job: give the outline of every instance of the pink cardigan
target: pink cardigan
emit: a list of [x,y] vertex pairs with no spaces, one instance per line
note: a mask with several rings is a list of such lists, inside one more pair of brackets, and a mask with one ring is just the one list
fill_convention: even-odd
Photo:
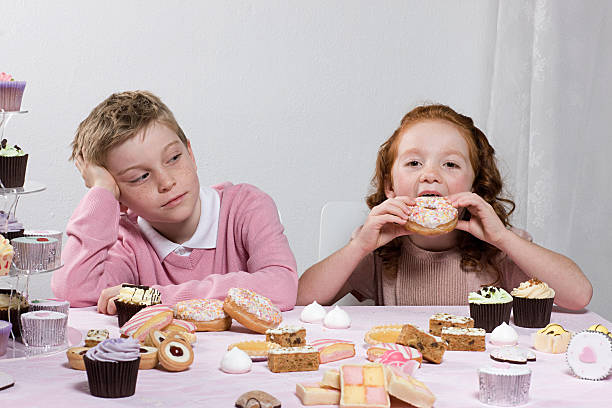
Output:
[[211,298],[224,299],[229,288],[236,287],[249,288],[269,298],[284,311],[295,307],[297,292],[297,265],[283,231],[274,202],[268,195],[251,185],[224,183],[213,187],[220,194],[220,213],[216,249],[194,249],[188,257],[171,253],[162,261],[141,233],[134,214],[120,214],[118,202],[110,192],[102,188],[92,188],[83,198],[74,212],[66,228],[67,239],[62,254],[64,267],[54,272],[51,284],[55,296],[69,301],[74,308],[95,305],[103,289],[123,283],[141,284],[157,288],[161,293],[163,303],[170,304],[193,298]]

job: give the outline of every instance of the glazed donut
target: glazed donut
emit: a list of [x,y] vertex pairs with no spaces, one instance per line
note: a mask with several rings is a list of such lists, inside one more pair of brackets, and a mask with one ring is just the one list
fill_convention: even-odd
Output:
[[452,206],[446,197],[434,197],[424,196],[415,198],[416,205],[411,207],[411,213],[405,226],[407,230],[423,235],[435,235],[447,233],[453,230],[456,226],[458,219],[458,210]]
[[282,320],[280,309],[276,306],[266,297],[260,295],[248,289],[238,288],[230,288],[223,306],[225,312],[234,319],[246,327],[258,333],[265,334],[266,330],[277,327]]
[[177,303],[174,307],[174,316],[179,319],[195,324],[196,331],[221,331],[228,330],[231,325],[231,317],[224,312],[224,305],[223,301],[216,299],[193,299]]

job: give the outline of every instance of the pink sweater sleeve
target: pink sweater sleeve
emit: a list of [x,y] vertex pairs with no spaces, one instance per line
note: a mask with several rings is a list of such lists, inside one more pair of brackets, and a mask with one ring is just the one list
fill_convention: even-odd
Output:
[[[224,299],[228,290],[233,287],[248,288],[271,299],[282,311],[290,310],[295,306],[298,282],[296,262],[279,219],[277,209],[272,198],[253,186],[243,184],[230,188],[231,192],[224,191],[224,195],[236,194],[232,199],[233,204],[229,206],[222,205],[220,215],[219,234],[225,234],[225,248],[221,248],[222,243],[218,242],[217,251],[223,250],[226,263],[230,265],[227,274],[216,271],[201,280],[193,280],[177,285],[161,285],[156,287],[161,293],[165,303],[174,303],[179,301],[198,297]],[[246,261],[246,268],[233,267],[239,257],[243,265]]]
[[70,301],[72,307],[81,307],[95,305],[103,289],[126,282],[138,282],[135,261],[135,257],[126,240],[121,241],[119,222],[120,218],[119,204],[110,192],[102,188],[92,188],[83,198],[75,210],[66,228],[67,239],[62,252],[63,267],[52,274],[51,287],[56,297]]

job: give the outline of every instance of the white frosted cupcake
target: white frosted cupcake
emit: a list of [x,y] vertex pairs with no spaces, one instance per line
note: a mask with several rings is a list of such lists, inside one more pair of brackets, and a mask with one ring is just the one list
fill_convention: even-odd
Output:
[[479,400],[486,404],[501,406],[515,406],[524,404],[528,402],[531,376],[531,370],[523,366],[519,367],[507,364],[494,364],[490,366],[479,369]]
[[70,305],[68,301],[57,300],[53,299],[36,299],[29,302],[30,304],[30,311],[37,311],[42,310],[58,312],[68,314]]
[[68,316],[64,313],[49,311],[37,311],[25,313],[21,315],[22,333],[24,343],[29,346],[55,346],[63,344],[65,340],[67,323]]

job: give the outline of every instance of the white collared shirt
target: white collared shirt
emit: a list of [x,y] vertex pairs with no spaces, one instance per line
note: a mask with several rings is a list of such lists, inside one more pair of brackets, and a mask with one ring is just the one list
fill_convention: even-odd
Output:
[[201,212],[198,225],[195,232],[191,238],[182,244],[175,243],[169,240],[154,229],[145,219],[138,217],[137,221],[142,233],[151,244],[159,257],[162,261],[172,252],[182,256],[188,256],[194,248],[207,249],[216,248],[220,207],[220,198],[217,191],[209,187],[201,187],[200,192],[201,208]]

